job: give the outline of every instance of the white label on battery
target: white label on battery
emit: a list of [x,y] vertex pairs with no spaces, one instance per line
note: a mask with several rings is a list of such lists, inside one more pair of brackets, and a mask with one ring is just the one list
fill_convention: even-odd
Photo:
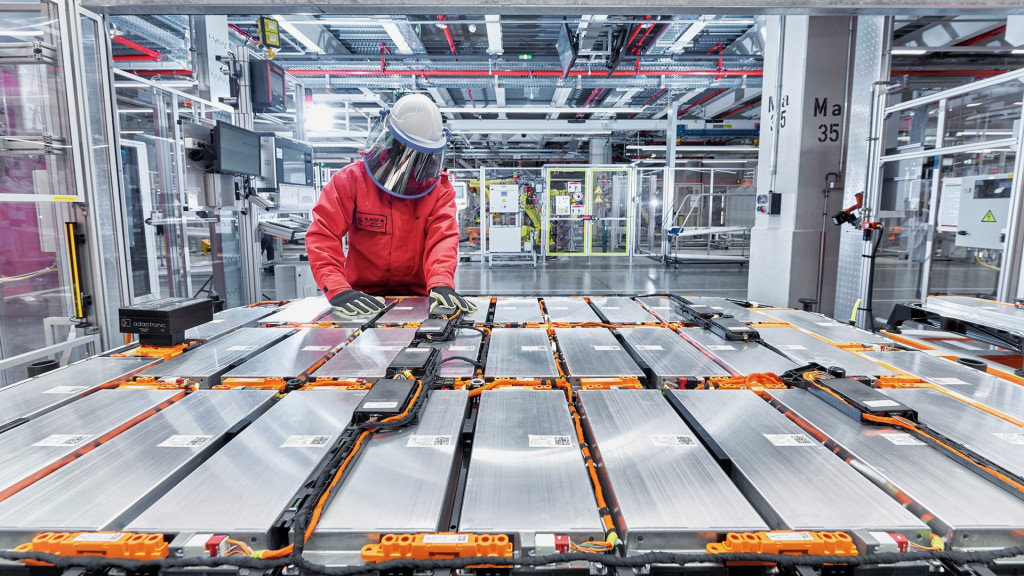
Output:
[[866,406],[873,408],[896,407],[900,406],[900,404],[893,400],[867,400],[863,402]]
[[899,446],[918,446],[925,445],[924,442],[906,433],[900,432],[890,432],[886,433],[882,433],[879,435],[893,444]]
[[780,447],[791,447],[814,446],[815,442],[803,434],[762,434],[774,445]]
[[826,327],[831,327],[842,326],[844,325],[834,322],[817,322],[816,324],[817,326]]
[[214,437],[210,435],[172,435],[164,441],[157,445],[157,447],[201,447]]
[[547,351],[549,347],[543,346],[521,346],[521,350],[524,351]]
[[365,409],[375,410],[388,409],[396,409],[399,403],[396,401],[372,401],[370,402],[366,402],[361,406]]
[[669,306],[650,306],[651,309],[656,310],[669,310],[672,308]]
[[933,378],[927,379],[931,382],[938,385],[965,385],[969,384],[969,383],[958,378],[951,378],[944,377],[940,378]]
[[404,349],[404,346],[393,346],[381,345],[377,345],[372,348],[379,351],[400,351]]
[[409,447],[442,447],[451,445],[452,435],[411,435],[408,440],[406,446]]
[[448,350],[455,351],[476,351],[478,347],[471,345],[453,345],[448,347]]
[[304,351],[311,352],[316,351],[328,351],[332,349],[332,346],[309,345],[301,349]]
[[550,310],[568,310],[568,307],[562,306],[548,306],[547,309]]
[[114,533],[83,533],[74,538],[73,541],[78,542],[116,542],[125,536],[125,533],[119,532]]
[[239,345],[233,346],[227,348],[228,351],[251,351],[256,349],[256,346],[244,345]]
[[293,435],[288,437],[280,447],[285,448],[323,447],[327,446],[330,443],[331,435]]
[[812,535],[807,532],[765,532],[767,538],[773,541],[780,542],[808,541],[812,541],[813,539]]
[[696,445],[696,441],[692,436],[684,435],[649,435],[653,445],[662,447],[673,446],[692,446]]
[[993,435],[1009,443],[1017,445],[1024,445],[1024,433],[993,433]]
[[709,350],[713,351],[732,350],[736,350],[735,346],[727,345],[709,345],[705,347]]
[[777,347],[781,350],[806,350],[806,346],[791,344],[786,345],[778,345]]
[[571,437],[567,435],[537,435],[529,434],[529,447],[571,447],[573,444]]
[[467,534],[452,534],[448,535],[432,534],[427,534],[423,536],[423,544],[463,544],[468,543],[469,535]]
[[64,395],[75,394],[88,390],[90,386],[70,386],[67,385],[63,386],[57,386],[43,392],[45,394],[60,394]]
[[394,310],[412,310],[415,308],[411,306],[397,306],[392,309]]
[[93,435],[73,434],[53,434],[33,444],[33,446],[40,447],[73,447],[84,443],[93,437]]
[[710,308],[717,310],[724,310],[724,308],[719,306],[711,306]]
[[619,310],[620,308],[621,307],[613,306],[601,306],[601,309],[606,310]]
[[665,349],[660,345],[636,345],[637,350],[650,351],[662,351]]
[[618,346],[602,345],[594,345],[593,347],[595,351],[618,351],[622,349]]

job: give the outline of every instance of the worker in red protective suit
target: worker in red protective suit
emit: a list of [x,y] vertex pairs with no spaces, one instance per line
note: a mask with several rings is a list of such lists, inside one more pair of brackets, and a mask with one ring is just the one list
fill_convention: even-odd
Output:
[[[391,110],[381,110],[381,118],[369,133],[364,158],[337,172],[324,189],[312,213],[312,221],[305,238],[311,268],[317,284],[338,312],[347,315],[373,314],[384,309],[384,295],[430,295],[431,307],[456,308],[469,312],[476,307],[454,291],[454,274],[458,260],[459,229],[456,220],[455,194],[446,174],[441,171],[448,134],[436,105],[424,95],[414,94],[399,99]],[[348,256],[343,253],[342,239],[348,233]]]

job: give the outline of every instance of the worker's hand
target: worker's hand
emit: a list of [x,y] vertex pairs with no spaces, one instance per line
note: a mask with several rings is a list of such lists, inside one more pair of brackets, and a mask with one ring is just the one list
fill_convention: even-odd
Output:
[[347,316],[357,316],[375,314],[385,309],[385,298],[369,295],[357,290],[350,289],[336,295],[330,299],[330,303],[338,313]]
[[431,289],[429,295],[431,299],[431,303],[430,310],[433,311],[436,307],[449,308],[455,309],[456,308],[468,313],[476,311],[476,306],[461,296],[452,289],[446,286],[439,286]]

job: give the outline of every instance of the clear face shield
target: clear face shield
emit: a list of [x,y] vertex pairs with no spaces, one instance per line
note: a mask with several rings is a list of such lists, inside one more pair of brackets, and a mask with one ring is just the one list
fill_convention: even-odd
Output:
[[448,130],[444,129],[444,139],[435,147],[427,147],[414,142],[393,125],[387,111],[382,111],[382,116],[369,131],[364,156],[364,160],[367,171],[378,187],[391,195],[402,198],[419,198],[429,193],[438,183],[445,156],[445,147],[449,134]]

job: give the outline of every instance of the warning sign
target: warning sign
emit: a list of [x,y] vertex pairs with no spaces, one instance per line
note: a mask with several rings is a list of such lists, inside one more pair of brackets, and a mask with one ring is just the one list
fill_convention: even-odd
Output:
[[981,222],[990,223],[995,223],[996,219],[992,211],[988,210],[984,217],[982,218]]

